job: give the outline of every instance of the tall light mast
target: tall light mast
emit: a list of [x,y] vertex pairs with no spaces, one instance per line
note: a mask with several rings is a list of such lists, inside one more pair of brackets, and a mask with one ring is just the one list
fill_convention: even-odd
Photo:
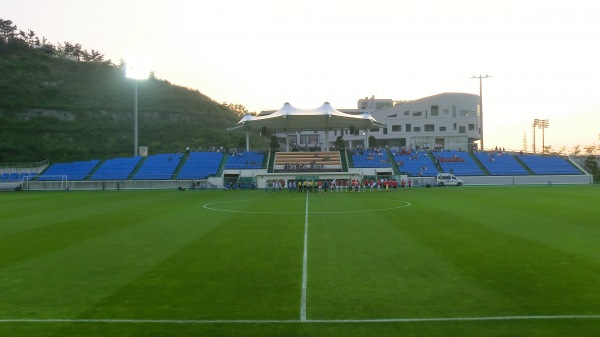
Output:
[[483,122],[483,118],[482,89],[482,79],[486,78],[490,78],[492,76],[487,75],[483,76],[481,74],[478,76],[474,76],[470,79],[479,79],[479,84],[480,92],[479,96],[480,100],[479,99],[480,115],[480,123],[481,143],[481,150],[484,150],[484,143]]

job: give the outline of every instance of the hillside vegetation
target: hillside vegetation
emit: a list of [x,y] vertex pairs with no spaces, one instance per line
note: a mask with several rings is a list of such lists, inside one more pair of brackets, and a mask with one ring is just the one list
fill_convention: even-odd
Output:
[[[0,163],[30,161],[48,159],[52,162],[109,158],[133,155],[133,126],[134,80],[125,78],[125,64],[115,65],[98,52],[84,50],[77,44],[51,45],[38,39],[33,32],[25,33],[16,29],[12,22],[0,19]],[[219,104],[198,91],[174,85],[165,80],[156,79],[152,74],[148,80],[138,82],[138,101],[139,145],[149,147],[150,154],[183,151],[184,147],[201,148],[216,146],[232,147],[243,144],[244,134],[226,132],[226,128],[235,124],[241,117],[226,104]]]

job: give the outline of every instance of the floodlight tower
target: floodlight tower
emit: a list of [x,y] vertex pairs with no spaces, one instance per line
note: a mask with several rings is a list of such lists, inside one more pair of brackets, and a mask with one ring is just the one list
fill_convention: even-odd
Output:
[[132,79],[134,82],[134,133],[134,156],[138,156],[139,152],[138,141],[138,81],[148,79],[149,75],[148,69],[137,57],[133,62],[127,63],[126,70],[126,77]]
[[471,80],[472,79],[479,79],[479,83],[480,93],[479,97],[480,117],[480,123],[481,143],[481,150],[484,150],[484,144],[483,123],[483,114],[482,93],[482,79],[486,78],[490,78],[492,76],[487,75],[483,76],[481,74],[478,76],[472,76]]
[[540,120],[539,123],[538,128],[542,129],[542,154],[545,154],[545,140],[544,131],[549,125],[549,120],[547,119],[543,119],[545,120]]
[[539,126],[540,120],[538,119],[534,119],[532,126],[533,136],[533,152],[535,155],[536,151],[536,142],[535,129]]

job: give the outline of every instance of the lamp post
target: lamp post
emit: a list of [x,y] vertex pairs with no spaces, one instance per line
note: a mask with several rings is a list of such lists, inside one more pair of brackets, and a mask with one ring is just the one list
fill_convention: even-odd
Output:
[[542,154],[545,154],[545,138],[544,131],[549,125],[549,120],[547,119],[543,119],[545,120],[540,120],[539,123],[538,128],[542,129]]
[[133,115],[134,123],[133,129],[134,147],[134,156],[139,156],[138,135],[138,81],[147,79],[149,75],[148,67],[143,64],[137,57],[133,62],[127,63],[126,70],[126,77],[132,79],[134,82],[134,117]]
[[484,145],[483,124],[483,106],[482,101],[483,103],[482,96],[482,79],[486,78],[490,78],[492,76],[487,75],[483,76],[481,74],[478,76],[472,76],[471,80],[472,79],[479,79],[479,83],[480,93],[479,97],[480,119],[480,123],[481,143],[481,150],[484,150]]
[[536,153],[535,136],[535,129],[537,128],[542,130],[542,154],[546,153],[545,152],[545,139],[544,130],[549,127],[549,120],[547,119],[534,119],[534,121],[532,125],[533,129],[533,150],[534,154]]

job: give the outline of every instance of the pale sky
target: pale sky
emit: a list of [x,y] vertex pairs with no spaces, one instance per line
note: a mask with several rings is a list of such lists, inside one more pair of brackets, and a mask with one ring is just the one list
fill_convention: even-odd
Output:
[[[30,29],[54,44],[65,41],[82,44],[83,48],[98,50],[115,63],[137,53],[147,59],[158,78],[199,91],[217,101],[244,105],[251,111],[279,109],[286,101],[299,108],[314,108],[327,101],[337,108],[356,108],[357,100],[369,96],[399,100],[411,100],[446,92],[479,93],[479,81],[470,78],[474,75],[491,75],[483,83],[484,138],[486,148],[497,146],[520,150],[523,146],[523,135],[527,135],[527,146],[531,150],[533,118],[549,119],[551,125],[545,131],[545,144],[557,148],[600,144],[600,1],[521,0],[517,1],[445,0],[432,1],[320,0],[287,1],[281,0],[99,0],[0,0],[0,18],[12,21],[22,30]],[[541,129],[536,133],[539,152],[541,148]]]

